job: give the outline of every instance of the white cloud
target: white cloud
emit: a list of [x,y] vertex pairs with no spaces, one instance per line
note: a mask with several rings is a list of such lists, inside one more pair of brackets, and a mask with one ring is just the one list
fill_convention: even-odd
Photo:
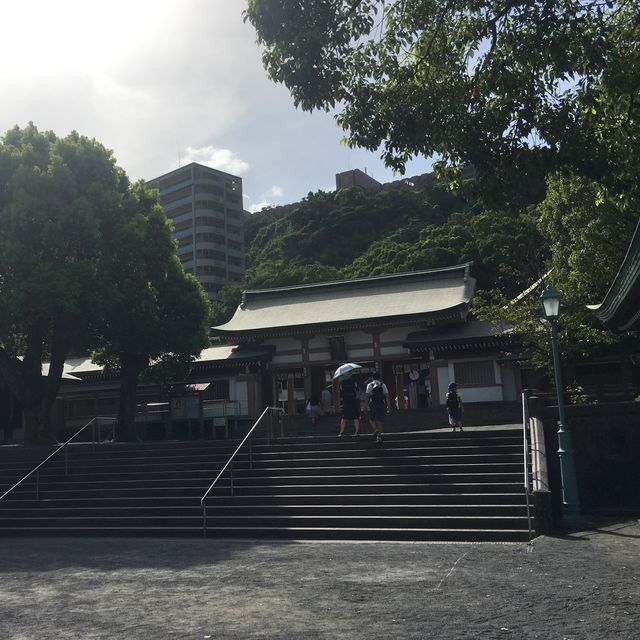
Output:
[[240,176],[244,175],[249,169],[249,164],[238,157],[233,151],[226,149],[216,148],[212,146],[207,146],[199,148],[187,147],[185,151],[184,155],[181,159],[183,163],[196,162],[218,170]]
[[[269,189],[260,196],[260,202],[250,205],[247,209],[250,213],[255,213],[265,208],[265,207],[276,206],[279,204],[283,204],[282,202],[278,203],[273,200],[282,199],[284,195],[284,189],[277,185],[272,185]],[[250,202],[252,201],[252,197],[245,193],[243,197]]]
[[251,213],[256,213],[260,211],[266,207],[273,206],[273,203],[267,201],[263,201],[252,205],[251,204],[247,210]]

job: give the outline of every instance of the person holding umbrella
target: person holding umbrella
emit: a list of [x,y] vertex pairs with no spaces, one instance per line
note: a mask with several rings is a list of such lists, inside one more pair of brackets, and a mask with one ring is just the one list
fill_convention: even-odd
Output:
[[360,423],[359,424],[360,410],[358,395],[358,387],[352,377],[352,371],[362,368],[360,366],[352,363],[348,363],[339,367],[332,378],[340,380],[340,391],[342,402],[342,415],[340,423],[340,428],[339,437],[343,436],[346,428],[347,421],[353,421],[355,430],[355,435],[359,435]]

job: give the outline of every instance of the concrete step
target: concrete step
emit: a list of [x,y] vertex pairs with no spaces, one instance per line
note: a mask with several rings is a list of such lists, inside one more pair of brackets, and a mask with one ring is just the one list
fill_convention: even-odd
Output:
[[[231,506],[248,507],[312,505],[321,506],[350,504],[357,505],[395,505],[399,504],[419,506],[440,505],[501,505],[521,507],[525,505],[525,497],[522,493],[403,493],[287,494],[236,496],[215,496],[207,499],[208,508],[227,505]],[[29,500],[15,500],[0,504],[0,515],[14,509],[32,510],[46,508],[109,508],[114,507],[133,508],[187,506],[200,505],[200,494],[195,493],[191,495],[159,496],[146,496],[134,495],[126,497],[68,497],[56,499]]]
[[[529,539],[524,496],[522,434],[518,429],[498,429],[491,431],[388,433],[381,445],[368,436],[278,438],[252,444],[251,465],[248,450],[242,450],[233,466],[234,495],[225,476],[207,499],[208,535],[323,539],[492,540]],[[200,499],[237,445],[237,441],[217,441],[105,444],[94,447],[84,444],[68,447],[68,476],[62,451],[39,475],[40,500],[35,501],[35,482],[31,478],[0,503],[0,535],[167,535],[191,536],[203,534]],[[27,462],[0,455],[0,486],[26,471]]]

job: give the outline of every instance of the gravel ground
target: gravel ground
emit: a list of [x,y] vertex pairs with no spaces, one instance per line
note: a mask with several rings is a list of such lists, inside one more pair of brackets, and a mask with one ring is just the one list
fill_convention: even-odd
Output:
[[78,639],[206,639],[286,638],[323,639],[468,638],[615,639],[640,638],[640,527],[637,520],[607,521],[590,524],[584,531],[564,536],[537,538],[533,544],[337,543],[147,539],[3,538],[0,562],[0,640]]

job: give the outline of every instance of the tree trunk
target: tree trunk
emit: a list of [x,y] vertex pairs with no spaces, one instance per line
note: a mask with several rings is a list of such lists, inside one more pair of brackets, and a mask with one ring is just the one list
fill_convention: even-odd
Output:
[[121,364],[120,381],[120,392],[118,418],[115,433],[116,440],[121,441],[132,440],[136,438],[135,427],[135,420],[137,405],[137,387],[139,374],[148,364],[148,358],[139,355],[123,354],[120,359]]
[[20,405],[23,413],[23,424],[25,428],[25,444],[50,444],[53,440],[46,432],[42,418],[42,412],[44,396],[44,387],[42,375],[42,359],[44,336],[44,331],[41,326],[36,325],[27,328],[26,349],[22,360],[9,355],[0,349],[0,371],[9,388],[12,395]]
[[55,324],[52,337],[51,355],[48,374],[44,386],[44,395],[41,408],[40,419],[44,435],[52,441],[55,440],[52,427],[51,412],[59,391],[65,362],[70,350],[74,328],[74,324],[65,318],[59,318]]

